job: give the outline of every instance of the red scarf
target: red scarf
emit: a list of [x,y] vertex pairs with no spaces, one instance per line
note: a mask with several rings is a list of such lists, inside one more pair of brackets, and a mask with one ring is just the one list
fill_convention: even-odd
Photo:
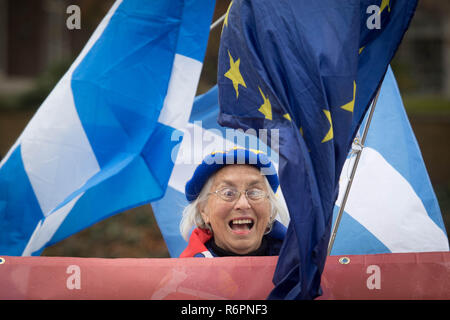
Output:
[[188,245],[185,250],[181,253],[180,258],[190,257],[194,257],[196,254],[201,253],[208,250],[205,245],[206,242],[212,237],[212,233],[208,230],[197,228],[195,229],[194,229],[190,237]]

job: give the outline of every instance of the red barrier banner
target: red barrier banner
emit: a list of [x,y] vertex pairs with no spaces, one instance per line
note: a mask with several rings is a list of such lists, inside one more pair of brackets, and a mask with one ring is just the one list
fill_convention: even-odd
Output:
[[[126,258],[115,259],[56,257],[16,257],[2,256],[0,260],[0,300],[46,299],[67,300],[79,299],[88,300],[94,299],[111,300],[119,299],[150,300],[260,300],[265,299],[273,287],[272,278],[278,257],[245,257],[201,258],[132,259]],[[428,253],[407,253],[364,255],[334,256],[328,257],[322,279],[322,286],[324,293],[319,299],[450,299],[450,252],[430,252]]]

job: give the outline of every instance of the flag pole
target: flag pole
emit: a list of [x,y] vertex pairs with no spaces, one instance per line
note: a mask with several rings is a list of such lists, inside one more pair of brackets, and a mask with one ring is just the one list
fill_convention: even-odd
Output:
[[372,119],[373,115],[381,89],[381,83],[379,87],[375,97],[373,100],[370,112],[368,118],[361,140],[359,144],[361,148],[356,151],[357,154],[347,186],[345,192],[338,214],[334,225],[332,229],[330,240],[329,242],[327,255],[330,256],[332,248],[334,244],[335,239],[340,222],[348,197],[352,184],[356,171],[362,152],[367,135]]
[[216,27],[222,22],[223,22],[226,16],[226,13],[223,15],[210,26],[210,31],[214,29]]

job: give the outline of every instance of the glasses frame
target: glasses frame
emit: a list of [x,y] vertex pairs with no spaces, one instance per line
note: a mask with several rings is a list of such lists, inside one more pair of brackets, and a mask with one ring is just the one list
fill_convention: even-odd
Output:
[[[262,191],[263,195],[262,197],[257,199],[250,199],[247,193],[252,190],[256,189],[255,188],[242,191],[237,190],[229,187],[225,187],[211,192],[207,195],[214,194],[226,202],[232,203],[238,201],[243,193],[248,201],[253,203],[254,202],[258,202],[262,200],[262,199],[269,198],[269,193],[263,190],[257,189],[256,190]],[[221,191],[226,189],[229,189],[237,192],[237,196],[234,200],[225,199],[218,193]]]

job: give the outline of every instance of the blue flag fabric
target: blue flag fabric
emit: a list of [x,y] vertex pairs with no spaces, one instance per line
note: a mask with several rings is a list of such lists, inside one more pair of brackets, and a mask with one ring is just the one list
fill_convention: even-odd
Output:
[[161,198],[165,191],[173,166],[171,159],[175,143],[169,138],[186,125],[192,106],[206,48],[215,1],[205,0],[120,0],[115,2],[78,57],[41,106],[20,137],[0,164],[0,251],[2,255],[39,255],[44,248],[118,212]]
[[300,1],[236,0],[231,3],[223,28],[219,56],[218,82],[220,111],[218,122],[227,127],[278,130],[280,158],[280,184],[289,209],[291,220],[273,279],[275,287],[268,297],[272,299],[313,299],[321,294],[320,279],[325,262],[330,233],[334,205],[338,195],[339,178],[354,136],[379,86],[415,11],[416,1],[374,1],[352,0]]

